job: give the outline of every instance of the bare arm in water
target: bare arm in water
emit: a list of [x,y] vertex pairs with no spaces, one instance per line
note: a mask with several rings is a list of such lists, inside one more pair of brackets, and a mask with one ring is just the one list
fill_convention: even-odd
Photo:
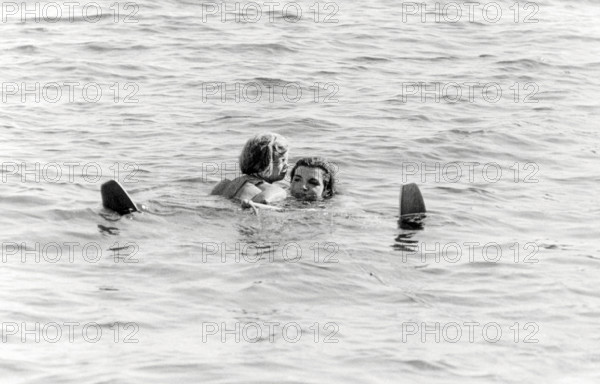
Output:
[[258,210],[260,209],[264,209],[276,211],[280,212],[284,209],[279,207],[253,202],[254,201],[248,199],[244,199],[241,204],[242,208],[246,209],[247,208],[252,208],[255,214],[258,214]]

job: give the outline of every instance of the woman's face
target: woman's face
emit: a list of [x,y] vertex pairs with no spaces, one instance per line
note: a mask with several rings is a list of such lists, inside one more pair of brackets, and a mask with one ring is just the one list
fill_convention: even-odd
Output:
[[291,181],[291,195],[298,199],[313,201],[322,199],[324,188],[324,180],[323,182],[324,171],[318,167],[313,167],[299,166],[296,170],[293,178]]
[[288,154],[287,152],[280,156],[276,154],[273,156],[272,171],[265,179],[270,182],[274,182],[279,181],[284,179],[287,173],[288,169]]

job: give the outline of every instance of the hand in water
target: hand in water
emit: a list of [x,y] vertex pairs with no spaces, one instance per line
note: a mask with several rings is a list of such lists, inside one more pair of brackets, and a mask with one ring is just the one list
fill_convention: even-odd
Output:
[[254,202],[248,199],[244,199],[241,203],[242,208],[246,209],[248,208],[252,208],[254,212],[254,213],[258,215],[259,209],[259,208],[281,212],[283,211],[283,208],[273,206],[265,204],[257,203]]
[[255,204],[255,203],[248,199],[243,199],[241,205],[243,209],[245,209],[252,208],[255,214],[258,215],[258,208]]

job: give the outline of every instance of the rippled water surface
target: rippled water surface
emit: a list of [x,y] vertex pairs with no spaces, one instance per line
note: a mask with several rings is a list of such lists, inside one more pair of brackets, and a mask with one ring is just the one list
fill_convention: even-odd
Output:
[[[492,24],[476,13],[474,21],[435,22],[435,4],[429,1],[424,24],[399,2],[380,0],[320,5],[317,24],[312,2],[300,2],[304,16],[293,24],[265,7],[260,22],[223,22],[196,1],[139,2],[134,24],[122,19],[137,9],[120,4],[116,24],[110,2],[100,1],[105,16],[94,24],[76,13],[73,20],[20,22],[14,15],[2,22],[0,69],[4,83],[0,125],[3,168],[0,201],[3,239],[2,286],[2,383],[485,383],[589,383],[598,382],[600,297],[596,285],[600,264],[598,187],[600,52],[599,3],[591,1],[543,1],[528,9],[522,2],[516,24],[510,2],[497,2],[503,10],[501,21]],[[257,217],[230,202],[207,194],[222,176],[231,174],[244,141],[261,131],[276,131],[289,139],[291,160],[308,155],[325,155],[334,162],[342,194],[321,206],[290,205],[285,213],[263,212]],[[418,183],[429,210],[422,229],[403,229],[398,226],[398,191],[407,182]],[[147,212],[118,218],[101,208],[100,183],[116,176]],[[11,86],[62,83],[62,97],[53,104],[54,87],[37,104],[30,94],[24,103]],[[233,93],[214,95],[213,81],[244,87],[245,97],[236,102]],[[253,337],[252,324],[280,323],[273,332],[263,328],[261,337],[236,339],[236,325]],[[103,333],[96,343],[82,338],[82,325],[96,322]],[[84,100],[83,85],[97,82],[103,89],[97,103]],[[50,323],[60,324],[64,335],[54,344]],[[13,336],[10,323],[33,330],[23,343],[21,329]],[[257,262],[235,259],[247,245]],[[457,84],[479,83],[461,87],[462,99],[452,103]],[[70,341],[64,323],[79,323]],[[537,24],[521,22],[536,9]],[[427,92],[423,101],[413,84],[419,82]],[[70,101],[66,82],[78,83]],[[64,163],[76,163],[71,181]],[[337,23],[321,22],[334,10]],[[61,164],[62,176],[54,174],[53,162]],[[63,257],[51,263],[58,246]],[[465,323],[478,323],[471,335]]]

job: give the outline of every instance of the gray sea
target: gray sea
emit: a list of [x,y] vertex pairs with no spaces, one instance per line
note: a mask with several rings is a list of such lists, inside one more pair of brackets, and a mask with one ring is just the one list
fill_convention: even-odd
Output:
[[[595,383],[600,379],[600,312],[599,175],[600,4],[595,1],[550,0],[537,2],[415,3],[380,0],[364,2],[209,2],[164,0],[139,2],[3,3],[0,16],[2,99],[0,113],[2,262],[0,266],[1,383]],[[246,139],[264,130],[276,132],[289,139],[291,162],[307,155],[326,156],[334,166],[341,193],[330,201],[316,204],[284,203],[285,211],[254,214],[209,193],[217,181],[238,176],[237,158]],[[100,184],[116,178],[146,211],[122,217],[101,208]],[[399,189],[406,183],[418,184],[429,212],[419,226],[398,225]]]

